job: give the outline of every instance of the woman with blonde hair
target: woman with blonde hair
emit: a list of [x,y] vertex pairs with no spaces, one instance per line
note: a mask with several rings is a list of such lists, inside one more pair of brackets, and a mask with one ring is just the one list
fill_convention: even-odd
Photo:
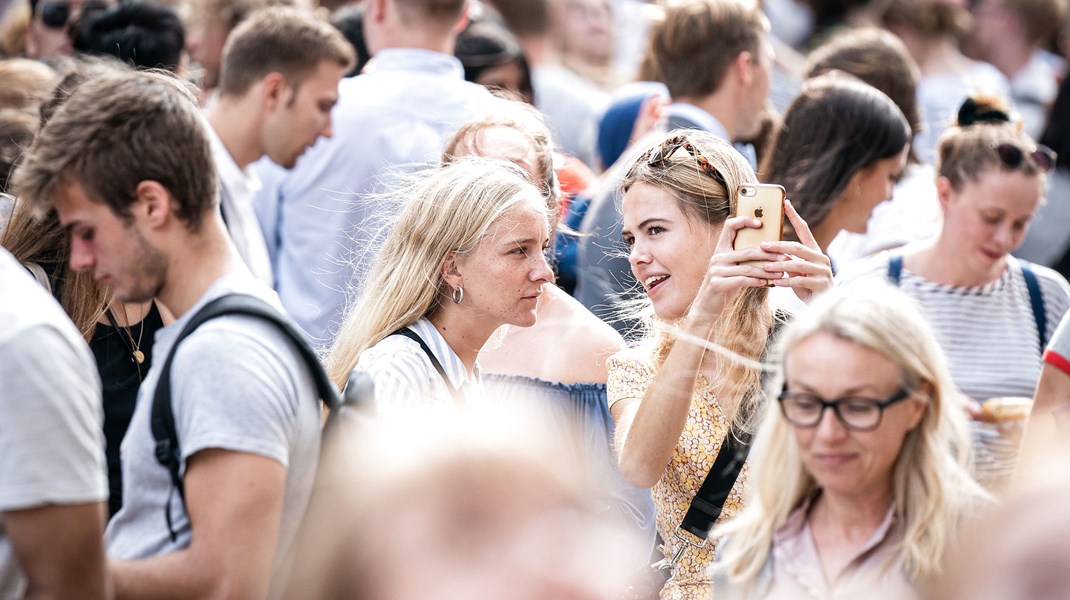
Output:
[[[980,417],[983,403],[992,398],[1032,398],[1041,370],[1043,350],[1070,305],[1070,284],[1052,269],[1020,261],[1009,254],[1021,244],[1045,192],[1046,175],[1054,165],[1055,155],[1050,149],[1036,144],[1011,118],[1010,110],[997,99],[978,95],[962,103],[956,124],[940,136],[936,186],[943,218],[941,229],[935,238],[886,253],[844,271],[839,278],[843,285],[865,278],[889,279],[919,303],[948,359],[953,380],[961,393],[971,399],[966,406]],[[975,428],[978,446],[977,468],[980,477],[996,485],[1012,470],[1017,441],[978,423]]]
[[942,353],[924,316],[911,300],[882,282],[849,290],[836,289],[822,296],[786,328],[779,346],[784,381],[778,406],[769,406],[751,456],[750,494],[740,515],[713,533],[727,538],[719,547],[715,593],[716,598],[855,597],[900,599],[918,597],[920,588],[937,577],[966,517],[983,506],[988,497],[968,472],[971,449],[966,415],[961,409]]
[[661,593],[662,598],[709,598],[710,580],[706,569],[712,561],[712,546],[704,542],[708,526],[680,529],[704,480],[723,484],[727,498],[712,519],[729,519],[740,507],[740,494],[748,470],[745,464],[732,476],[710,472],[722,451],[729,460],[737,451],[725,441],[746,438],[748,420],[760,403],[760,360],[773,326],[774,316],[767,302],[767,286],[791,287],[803,301],[831,285],[831,268],[805,223],[786,201],[785,210],[801,241],[767,242],[762,248],[732,249],[737,230],[762,226],[758,219],[732,216],[736,186],[757,180],[746,160],[728,143],[706,132],[677,129],[655,143],[635,159],[623,181],[623,237],[629,246],[632,271],[648,296],[642,304],[653,312],[653,330],[642,344],[610,358],[608,392],[610,410],[616,422],[616,437],[621,473],[636,486],[653,488],[657,527],[672,577]]
[[501,325],[529,326],[535,323],[537,303],[552,275],[543,253],[548,242],[550,214],[539,190],[512,163],[469,158],[420,175],[375,262],[361,297],[349,310],[326,363],[329,374],[341,387],[355,368],[368,373],[375,386],[376,406],[381,413],[411,407],[461,408],[480,401],[482,383],[477,353]]
[[[606,404],[607,360],[611,355],[625,348],[624,340],[614,329],[599,319],[557,285],[547,285],[538,304],[536,324],[528,328],[508,327],[499,339],[493,339],[479,354],[488,389],[497,402],[516,403],[549,413],[563,435],[562,443],[573,445],[578,462],[588,468],[603,507],[622,515],[653,539],[653,505],[648,490],[636,488],[621,478],[612,449],[613,423]],[[510,110],[498,115],[469,122],[461,127],[446,147],[443,162],[447,164],[461,157],[474,155],[511,161],[521,167],[543,192],[548,210],[556,212],[560,195],[554,169],[553,152],[549,131],[536,113],[517,103],[509,103]]]

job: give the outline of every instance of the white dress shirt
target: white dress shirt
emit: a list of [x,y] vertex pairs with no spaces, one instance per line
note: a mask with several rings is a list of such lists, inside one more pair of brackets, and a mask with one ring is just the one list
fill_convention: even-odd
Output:
[[266,245],[253,206],[253,199],[260,187],[260,182],[253,168],[240,169],[211,125],[206,124],[214,160],[220,180],[220,207],[229,233],[241,257],[254,275],[271,288],[274,284],[273,272]]
[[398,208],[394,198],[386,194],[397,174],[437,164],[445,141],[463,122],[490,113],[494,98],[483,87],[464,81],[462,64],[451,56],[425,50],[387,49],[377,54],[367,73],[341,81],[339,101],[332,112],[333,138],[321,138],[274,189],[275,197],[259,198],[260,212],[277,210],[276,288],[285,307],[315,343],[330,343],[341,321],[344,308],[359,288]]

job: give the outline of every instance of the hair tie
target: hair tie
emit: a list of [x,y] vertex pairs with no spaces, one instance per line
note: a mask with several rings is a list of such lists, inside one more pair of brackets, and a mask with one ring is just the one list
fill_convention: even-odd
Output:
[[960,127],[964,127],[980,123],[1009,123],[1011,119],[1008,113],[999,109],[989,106],[980,104],[972,98],[967,98],[963,103],[959,110],[957,118],[957,122]]

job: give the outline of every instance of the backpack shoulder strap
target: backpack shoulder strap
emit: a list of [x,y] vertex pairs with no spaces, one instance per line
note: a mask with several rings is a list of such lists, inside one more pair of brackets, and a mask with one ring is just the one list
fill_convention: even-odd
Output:
[[[157,461],[169,471],[173,486],[185,504],[184,485],[180,472],[181,453],[172,405],[170,373],[172,362],[179,344],[203,323],[222,315],[245,315],[261,318],[274,324],[293,341],[314,380],[318,395],[332,413],[342,404],[340,394],[328,377],[314,352],[300,331],[287,316],[261,299],[247,294],[229,294],[213,300],[199,310],[181,330],[162,365],[153,400],[150,419],[151,430],[156,443],[155,454]],[[176,538],[170,519],[170,499],[166,513],[172,540]]]
[[1040,287],[1038,278],[1028,262],[1018,259],[1020,264],[1027,289],[1030,301],[1032,311],[1037,328],[1041,354],[1042,355],[1047,344],[1046,334],[1047,326],[1047,321],[1042,292]]
[[889,256],[887,275],[888,280],[897,287],[899,286],[901,279],[903,264],[903,257],[900,253]]
[[423,339],[414,331],[408,327],[402,327],[389,335],[400,335],[416,342],[420,347],[442,379],[447,389],[450,393],[457,406],[464,406],[465,402],[463,394],[459,388],[455,388],[451,382],[441,363],[437,358]]

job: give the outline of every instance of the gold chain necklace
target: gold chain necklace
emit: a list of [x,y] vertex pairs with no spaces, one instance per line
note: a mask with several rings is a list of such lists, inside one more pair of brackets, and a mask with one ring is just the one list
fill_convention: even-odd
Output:
[[110,306],[104,310],[113,328],[120,334],[120,339],[130,352],[133,361],[137,369],[139,380],[143,379],[140,366],[145,361],[145,356],[140,347],[142,341],[145,325],[148,314],[141,319],[138,338],[135,343],[130,326],[120,326],[113,312]]

